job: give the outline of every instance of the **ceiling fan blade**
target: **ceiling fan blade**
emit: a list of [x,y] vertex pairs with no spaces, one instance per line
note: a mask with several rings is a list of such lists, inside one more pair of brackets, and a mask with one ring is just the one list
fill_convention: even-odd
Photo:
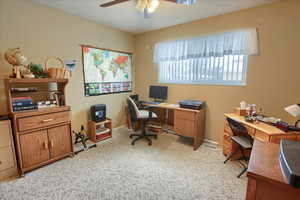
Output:
[[166,1],[176,3],[177,3],[177,0],[163,0]]
[[121,3],[126,2],[131,0],[116,0],[106,3],[100,5],[100,7],[104,7],[102,8],[108,7]]

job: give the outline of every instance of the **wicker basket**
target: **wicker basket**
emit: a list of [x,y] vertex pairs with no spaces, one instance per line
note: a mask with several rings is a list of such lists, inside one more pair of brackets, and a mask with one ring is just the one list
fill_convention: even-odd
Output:
[[[50,78],[60,79],[63,78],[68,78],[68,73],[64,66],[64,63],[62,59],[54,57],[49,57],[51,58],[47,58],[45,62],[45,72],[46,70]],[[56,60],[59,65],[60,66],[55,66],[49,67],[49,61],[52,60]]]

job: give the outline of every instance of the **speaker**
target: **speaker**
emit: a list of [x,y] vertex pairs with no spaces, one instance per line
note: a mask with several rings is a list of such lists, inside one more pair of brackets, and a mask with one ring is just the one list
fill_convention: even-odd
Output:
[[106,105],[104,104],[99,104],[91,106],[90,111],[91,113],[91,117],[92,121],[97,122],[95,123],[101,122],[106,120]]

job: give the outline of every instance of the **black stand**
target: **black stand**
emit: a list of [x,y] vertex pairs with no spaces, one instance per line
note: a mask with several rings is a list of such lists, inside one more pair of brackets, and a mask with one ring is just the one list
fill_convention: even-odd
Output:
[[78,132],[73,131],[73,132],[75,135],[75,140],[74,144],[81,143],[82,143],[83,147],[84,148],[78,149],[80,150],[75,151],[75,155],[81,152],[97,146],[96,144],[93,144],[89,146],[87,146],[86,141],[90,138],[85,133],[84,126],[81,126],[81,130],[82,131]]

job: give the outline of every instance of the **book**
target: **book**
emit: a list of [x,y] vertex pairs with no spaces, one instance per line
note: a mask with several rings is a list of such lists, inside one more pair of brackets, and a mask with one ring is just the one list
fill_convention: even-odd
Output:
[[31,97],[15,97],[17,98],[12,98],[12,102],[32,102],[33,101]]
[[37,90],[37,88],[31,87],[29,88],[11,88],[11,92],[15,93],[28,92],[36,92]]
[[34,105],[30,106],[17,106],[13,107],[13,110],[14,112],[17,111],[32,110],[34,110],[38,108],[37,105]]
[[22,102],[12,102],[12,106],[14,107],[21,106],[31,106],[35,104],[31,101],[24,101]]

